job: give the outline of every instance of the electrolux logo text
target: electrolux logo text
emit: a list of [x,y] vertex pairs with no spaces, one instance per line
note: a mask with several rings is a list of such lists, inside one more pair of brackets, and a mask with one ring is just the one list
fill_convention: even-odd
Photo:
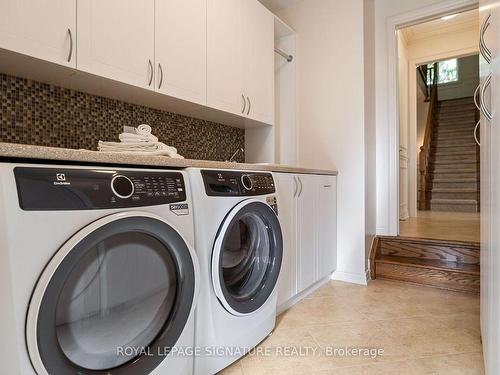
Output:
[[56,181],[53,182],[54,185],[71,185],[71,183],[67,181],[66,182],[66,177],[65,173],[56,173]]

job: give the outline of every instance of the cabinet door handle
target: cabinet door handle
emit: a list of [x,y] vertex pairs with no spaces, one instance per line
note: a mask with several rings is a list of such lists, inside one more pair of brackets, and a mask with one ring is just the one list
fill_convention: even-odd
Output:
[[294,189],[293,198],[295,198],[297,194],[298,189],[298,185],[297,181],[296,176],[293,176],[294,185]]
[[73,49],[73,39],[72,32],[70,28],[69,29],[68,27],[67,32],[69,36],[70,42],[70,47],[68,56],[67,61],[68,62],[70,62],[72,57]]
[[242,99],[243,105],[242,112],[240,113],[244,114],[245,112],[246,106],[246,102],[245,97],[242,93],[241,97],[242,95]]
[[480,28],[479,48],[482,56],[488,62],[486,63],[491,63],[491,52],[487,46],[486,45],[484,39],[484,35],[486,31],[490,24],[491,14],[488,14],[486,18],[483,21]]
[[480,143],[477,136],[477,130],[478,130],[480,125],[480,121],[478,121],[474,129],[474,138],[478,146],[480,146]]
[[479,98],[480,104],[480,108],[482,113],[488,121],[492,121],[492,115],[490,111],[486,106],[484,102],[485,91],[487,87],[491,84],[492,75],[490,73],[486,78],[480,90],[480,94]]
[[300,185],[300,189],[298,195],[298,197],[300,197],[303,191],[303,185],[301,180],[300,177],[297,177],[298,180]]
[[322,185],[326,188],[329,188],[333,186],[329,184],[330,185]]
[[154,70],[153,65],[151,60],[148,60],[148,74],[150,74],[148,85],[149,86],[151,86],[153,78],[154,72]]
[[251,102],[248,96],[247,95],[248,107],[247,115],[249,115],[251,108]]
[[474,99],[474,103],[477,109],[480,110],[481,110],[479,102],[478,94],[481,87],[480,83],[475,90],[473,98]]
[[160,75],[160,79],[158,87],[158,89],[160,89],[162,85],[163,79],[163,70],[161,65],[159,62],[158,67],[159,73]]

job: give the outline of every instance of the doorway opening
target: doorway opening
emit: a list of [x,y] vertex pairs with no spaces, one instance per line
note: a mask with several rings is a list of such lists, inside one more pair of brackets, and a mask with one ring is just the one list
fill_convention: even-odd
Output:
[[475,91],[479,83],[479,60],[477,44],[479,33],[478,10],[474,9],[399,29],[397,33],[398,84],[399,172],[399,235],[405,237],[474,242],[478,243],[480,239],[479,198],[479,141],[476,126],[479,120],[479,113],[474,102]]

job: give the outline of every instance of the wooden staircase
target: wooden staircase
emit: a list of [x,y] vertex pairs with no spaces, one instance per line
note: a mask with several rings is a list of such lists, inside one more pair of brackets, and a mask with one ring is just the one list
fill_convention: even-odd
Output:
[[440,101],[436,103],[430,134],[430,146],[425,173],[425,199],[420,208],[435,211],[479,212],[479,148],[475,142],[473,132],[479,115],[472,98],[461,98],[452,100]]
[[377,236],[373,243],[370,258],[371,278],[389,279],[425,285],[448,290],[475,293],[479,293],[480,281],[480,250],[479,243],[456,241],[449,241],[403,237]]

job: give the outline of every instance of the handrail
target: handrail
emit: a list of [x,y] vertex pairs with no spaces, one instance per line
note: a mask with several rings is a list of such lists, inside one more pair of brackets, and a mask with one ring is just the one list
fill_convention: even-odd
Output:
[[428,72],[427,66],[423,65],[425,66],[419,66],[417,69],[420,75],[421,80],[425,90],[425,100],[427,101],[429,98],[429,86],[427,82],[427,70]]
[[430,100],[424,136],[424,140],[423,144],[420,148],[419,161],[419,174],[420,178],[419,185],[419,197],[418,201],[419,205],[419,210],[430,210],[430,191],[429,187],[430,177],[430,162],[432,134],[433,129],[437,112],[438,102],[438,77],[437,62],[434,65],[434,74],[431,91]]

